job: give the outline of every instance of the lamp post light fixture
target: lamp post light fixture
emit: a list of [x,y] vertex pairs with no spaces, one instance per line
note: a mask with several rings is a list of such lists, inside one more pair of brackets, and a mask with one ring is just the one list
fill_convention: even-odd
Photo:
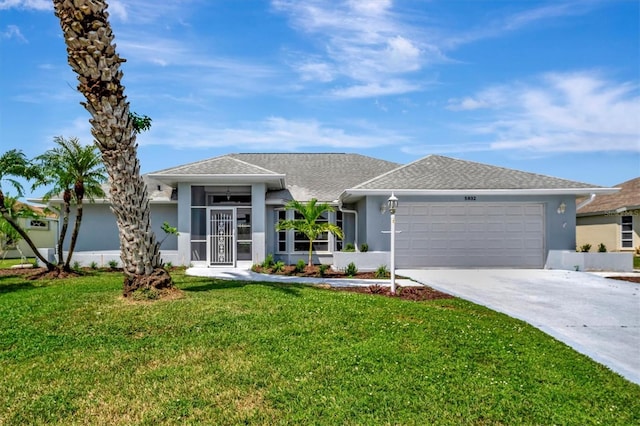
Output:
[[390,261],[391,289],[391,293],[394,294],[396,293],[395,270],[395,223],[395,215],[398,205],[398,200],[396,196],[392,193],[387,202],[388,209],[390,213]]

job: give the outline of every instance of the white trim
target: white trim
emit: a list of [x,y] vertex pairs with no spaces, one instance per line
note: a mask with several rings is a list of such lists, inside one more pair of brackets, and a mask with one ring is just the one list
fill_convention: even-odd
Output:
[[602,194],[612,194],[618,192],[621,188],[560,188],[556,189],[448,189],[444,190],[428,189],[346,189],[339,197],[341,200],[349,196],[366,196],[387,195],[391,193],[406,196],[441,196],[464,195],[495,195],[500,196],[523,195],[579,195]]

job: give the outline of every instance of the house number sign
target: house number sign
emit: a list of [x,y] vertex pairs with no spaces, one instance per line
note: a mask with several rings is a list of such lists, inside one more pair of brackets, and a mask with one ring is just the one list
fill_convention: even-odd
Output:
[[476,196],[465,196],[464,199],[466,201],[476,201]]

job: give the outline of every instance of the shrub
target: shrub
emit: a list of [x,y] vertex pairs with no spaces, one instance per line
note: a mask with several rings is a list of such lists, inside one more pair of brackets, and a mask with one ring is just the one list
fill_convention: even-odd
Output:
[[345,274],[349,277],[352,277],[357,274],[358,270],[354,262],[350,262],[344,270]]
[[273,254],[268,254],[265,258],[263,262],[262,261],[262,266],[264,269],[268,269],[274,266],[274,259]]
[[79,271],[81,267],[80,263],[78,261],[74,261],[72,269],[76,271]]
[[325,264],[320,264],[318,267],[318,269],[320,277],[323,277],[325,274],[329,267],[329,265]]
[[285,265],[283,261],[279,261],[275,263],[274,263],[272,267],[273,272],[278,273],[278,272],[282,272],[284,269]]
[[173,266],[172,263],[173,262],[167,262],[164,264],[164,268],[167,270],[171,270]]
[[301,273],[304,272],[306,265],[305,261],[303,259],[299,259],[295,266],[295,270],[297,273]]
[[367,243],[362,243],[364,244],[361,244],[360,248],[360,252],[368,252],[369,248],[369,247]]
[[347,243],[344,247],[342,251],[345,252],[355,252],[355,248],[354,244],[350,243]]
[[262,268],[263,267],[259,264],[253,264],[251,268],[251,271],[254,272],[260,272],[260,271]]
[[591,244],[585,244],[580,247],[580,252],[581,252],[585,253],[590,251],[591,247],[592,247]]
[[98,266],[97,262],[93,261],[89,264],[90,269],[95,270],[99,267]]
[[376,284],[377,285],[372,285],[367,288],[368,292],[372,294],[384,294],[385,292],[385,288],[381,286]]
[[380,265],[376,270],[374,274],[375,277],[380,279],[387,278],[391,275],[386,265]]
[[606,253],[607,251],[607,249],[604,243],[600,243],[598,246],[598,252],[602,253]]

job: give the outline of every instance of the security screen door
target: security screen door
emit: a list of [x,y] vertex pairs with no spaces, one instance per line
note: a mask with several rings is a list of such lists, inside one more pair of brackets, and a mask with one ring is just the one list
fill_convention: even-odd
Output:
[[210,209],[209,218],[209,248],[208,252],[210,265],[228,265],[232,266],[235,264],[234,239],[234,226],[235,220],[234,216],[235,210],[232,208],[216,208]]

